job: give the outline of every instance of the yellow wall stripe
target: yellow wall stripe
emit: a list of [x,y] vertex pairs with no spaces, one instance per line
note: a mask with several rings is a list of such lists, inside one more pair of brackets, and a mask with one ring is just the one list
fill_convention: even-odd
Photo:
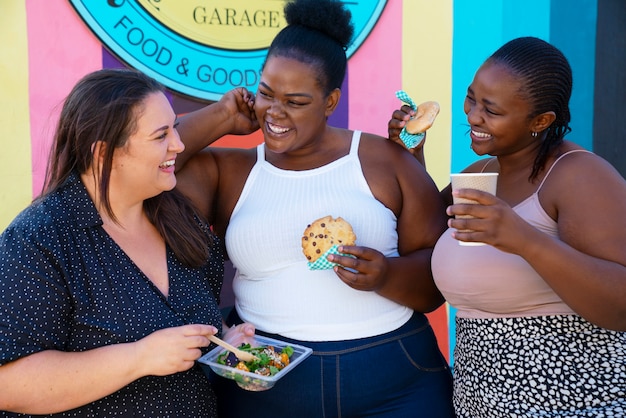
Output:
[[402,78],[403,89],[418,103],[430,100],[438,101],[442,109],[433,126],[428,132],[425,150],[428,171],[440,189],[446,186],[449,182],[451,147],[451,117],[452,111],[451,94],[452,82],[451,78],[452,58],[453,13],[453,0],[442,0],[435,2],[428,0],[403,1]]
[[2,62],[0,68],[1,91],[0,98],[0,124],[2,131],[0,138],[0,147],[3,151],[2,163],[0,165],[0,231],[4,229],[16,215],[20,211],[32,200],[31,158],[29,113],[28,74],[28,54],[26,12],[25,3],[20,1],[5,1],[0,14],[0,43],[2,47]]

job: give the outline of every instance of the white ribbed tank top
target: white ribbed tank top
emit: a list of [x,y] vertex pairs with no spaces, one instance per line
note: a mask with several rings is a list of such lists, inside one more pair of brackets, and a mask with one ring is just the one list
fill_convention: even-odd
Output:
[[373,196],[363,174],[358,156],[360,132],[355,130],[349,154],[324,166],[310,170],[296,171],[279,169],[265,160],[264,144],[257,146],[257,161],[250,172],[239,199],[233,211],[226,234],[226,243],[228,254],[236,270],[233,286],[236,299],[235,308],[242,319],[253,324],[260,330],[306,341],[332,341],[361,338],[377,335],[397,329],[411,317],[413,311],[373,292],[356,290],[343,283],[332,270],[309,271],[301,247],[301,239],[304,229],[314,220],[327,215],[342,217],[351,223],[357,237],[356,245],[374,248],[388,257],[398,256],[397,245],[396,216]]

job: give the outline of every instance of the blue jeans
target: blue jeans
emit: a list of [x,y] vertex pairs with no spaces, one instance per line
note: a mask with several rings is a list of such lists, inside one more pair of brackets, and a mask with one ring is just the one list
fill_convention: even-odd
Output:
[[433,331],[424,315],[415,313],[409,321],[397,330],[375,337],[335,342],[309,342],[290,339],[277,335],[257,333],[313,348],[313,354],[276,383],[273,388],[262,392],[249,392],[238,387],[234,381],[213,376],[212,380],[216,390],[220,407],[220,417],[250,417],[343,418],[362,417],[415,418],[419,417],[438,418],[454,417],[452,402],[452,381],[451,372],[437,345]]

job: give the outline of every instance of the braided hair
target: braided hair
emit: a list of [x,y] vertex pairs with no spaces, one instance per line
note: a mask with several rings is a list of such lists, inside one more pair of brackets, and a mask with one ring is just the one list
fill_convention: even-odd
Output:
[[537,155],[533,164],[533,168],[529,180],[534,180],[545,166],[547,160],[555,149],[563,143],[564,136],[572,130],[569,126],[570,118],[569,100],[572,92],[572,70],[567,60],[561,51],[546,41],[533,37],[522,37],[511,40],[501,47],[488,58],[486,63],[498,64],[504,66],[515,76],[519,77],[521,84],[520,95],[529,102],[531,110],[528,118],[530,119],[542,113],[553,111],[557,118],[548,128]]
[[354,27],[351,21],[351,14],[339,0],[295,0],[287,3],[284,9],[285,18],[288,25],[280,31],[273,41],[269,48],[266,60],[274,56],[289,58],[311,65],[317,69],[319,83],[323,91],[328,94],[336,88],[340,88],[345,76],[347,65],[346,49],[351,41],[354,31]]

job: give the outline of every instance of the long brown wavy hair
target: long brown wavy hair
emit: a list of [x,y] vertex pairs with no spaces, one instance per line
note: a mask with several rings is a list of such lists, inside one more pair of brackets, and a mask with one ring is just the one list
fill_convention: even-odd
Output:
[[[92,146],[98,140],[106,144],[104,157],[100,165],[102,171],[97,174],[99,197],[107,214],[114,220],[116,219],[109,201],[109,186],[114,150],[123,146],[136,129],[137,110],[149,94],[164,91],[164,87],[157,81],[138,71],[127,69],[103,69],[86,75],[74,87],[64,102],[56,130],[46,172],[46,177],[41,198],[59,188],[73,172],[83,174],[92,167],[94,157]],[[210,249],[214,242],[214,237],[208,225],[194,208],[189,200],[173,189],[143,201],[145,212],[179,260],[190,267],[199,267],[206,263],[210,254]]]

